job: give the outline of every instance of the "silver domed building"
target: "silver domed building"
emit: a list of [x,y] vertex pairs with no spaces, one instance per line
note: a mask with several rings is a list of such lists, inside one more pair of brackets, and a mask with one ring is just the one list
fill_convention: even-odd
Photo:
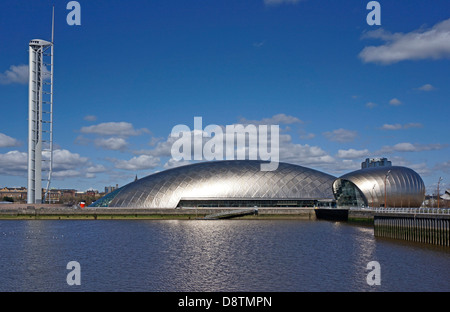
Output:
[[153,174],[135,181],[116,190],[93,203],[90,207],[118,207],[151,208],[202,207],[300,207],[330,206],[334,199],[332,184],[336,177],[311,169],[296,165],[284,163],[279,163],[278,169],[273,171],[261,171],[260,166],[263,161],[243,160],[203,162],[175,168]]
[[362,169],[344,175],[338,178],[322,172],[297,165],[280,162],[276,171],[260,171],[262,161],[250,160],[241,160],[202,162],[179,167],[155,173],[119,188],[93,203],[91,207],[157,208],[198,207],[336,207],[381,207],[385,206],[392,207],[420,207],[425,197],[425,186],[420,176],[413,170],[405,167],[393,166],[386,158],[368,160],[362,164]]
[[364,168],[344,175],[334,181],[333,186],[333,190],[338,206],[343,207],[347,206],[352,207],[391,207],[395,208],[408,207],[420,207],[424,201],[425,195],[425,186],[423,181],[419,175],[411,169],[404,167],[390,166],[372,167]]

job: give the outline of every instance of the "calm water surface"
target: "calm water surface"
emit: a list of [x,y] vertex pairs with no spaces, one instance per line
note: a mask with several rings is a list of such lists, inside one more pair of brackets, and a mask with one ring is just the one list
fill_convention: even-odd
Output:
[[[216,221],[191,220],[173,221],[122,221],[52,221],[48,220],[16,221],[0,221],[0,291],[167,291],[273,291],[277,292],[322,291],[450,291],[450,248],[431,246],[374,238],[372,228],[352,225],[346,223],[319,221],[230,220]],[[65,280],[70,270],[65,267],[69,261],[78,261],[81,267],[81,286],[69,286]],[[365,280],[370,271],[366,267],[370,261],[379,261],[381,268],[381,286],[369,286]]]

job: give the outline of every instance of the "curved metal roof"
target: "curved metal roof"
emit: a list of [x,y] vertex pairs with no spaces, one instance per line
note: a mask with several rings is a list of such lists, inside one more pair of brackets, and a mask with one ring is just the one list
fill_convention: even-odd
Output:
[[[346,180],[352,182],[362,193],[365,197],[367,204],[372,207],[377,207],[384,206],[385,202],[385,178],[386,180],[386,207],[420,207],[424,200],[425,196],[425,186],[421,177],[413,170],[405,167],[395,166],[387,166],[385,167],[378,167],[362,169],[343,175],[333,183],[333,190],[335,194],[339,180]],[[388,178],[386,177],[389,170]]]
[[332,184],[336,177],[311,169],[296,165],[284,163],[279,163],[278,169],[274,171],[260,171],[260,165],[263,161],[243,160],[224,161],[203,162],[175,168],[153,174],[126,185],[96,202],[91,206],[151,208],[175,208],[181,199],[284,199],[333,199]]
[[44,46],[48,46],[52,45],[52,43],[45,40],[39,39],[34,39],[30,41],[29,44],[30,45]]

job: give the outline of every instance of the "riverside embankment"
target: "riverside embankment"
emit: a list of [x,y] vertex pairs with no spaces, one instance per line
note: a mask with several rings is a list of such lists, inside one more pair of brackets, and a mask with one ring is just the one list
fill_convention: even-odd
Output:
[[[44,204],[0,204],[0,219],[24,219],[28,220],[39,219],[58,219],[62,220],[69,219],[169,219],[196,219],[209,215],[227,211],[240,209],[242,208],[184,208],[180,209],[166,208],[159,209],[149,208],[120,208],[110,207],[106,208],[90,207],[81,208],[72,206],[68,206]],[[314,208],[258,208],[258,214],[245,216],[240,218],[253,219],[293,219],[316,220],[316,216]]]

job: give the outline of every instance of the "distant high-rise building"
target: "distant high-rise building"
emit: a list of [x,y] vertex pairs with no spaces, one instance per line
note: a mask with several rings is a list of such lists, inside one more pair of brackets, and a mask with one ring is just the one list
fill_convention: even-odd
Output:
[[365,161],[361,163],[361,169],[377,167],[392,166],[392,163],[386,158],[366,158],[366,160]]
[[115,187],[113,186],[105,186],[105,193],[110,193],[119,188],[117,183]]

